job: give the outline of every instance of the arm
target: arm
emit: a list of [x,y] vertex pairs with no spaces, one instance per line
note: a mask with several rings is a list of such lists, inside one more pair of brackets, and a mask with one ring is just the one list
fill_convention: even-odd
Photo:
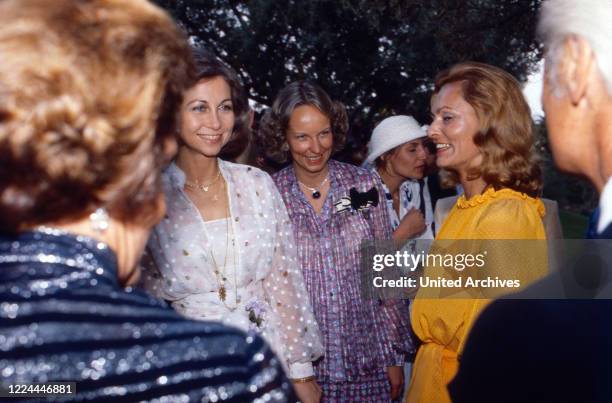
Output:
[[[389,300],[381,301],[380,310],[383,320],[383,325],[379,332],[387,375],[391,388],[391,399],[397,399],[401,392],[404,381],[403,367],[407,354],[413,352],[414,348],[410,332],[410,317],[406,303],[402,300]],[[407,239],[403,232],[408,223],[403,219],[398,228],[401,233],[397,235],[391,231],[391,223],[384,199],[384,191],[378,178],[374,177],[374,183],[379,197],[378,206],[372,208],[372,231],[375,240],[389,240],[397,238]],[[410,216],[409,220],[413,219],[418,222],[419,217],[424,222],[421,212],[416,210],[417,217]],[[410,213],[403,218],[409,217]]]
[[151,234],[140,263],[141,269],[141,276],[138,284],[155,297],[169,301],[177,299],[170,293],[166,292],[164,284],[164,276],[159,267],[167,264],[161,254],[154,254],[151,249],[155,248],[155,244],[159,244],[157,235],[154,229]]
[[270,216],[275,220],[273,256],[270,270],[264,281],[264,291],[271,307],[271,319],[278,328],[285,351],[285,358],[289,365],[289,378],[303,378],[315,374],[311,363],[321,357],[324,351],[318,326],[313,313],[297,256],[297,248],[295,244],[291,223],[285,206],[279,193],[270,177],[265,175],[266,185],[271,187]]
[[[180,248],[170,241],[169,230],[161,223],[152,230],[141,262],[142,274],[139,283],[145,290],[156,297],[169,301],[176,301],[194,292],[192,286],[187,282],[180,280],[185,272],[191,267],[186,260],[188,256],[184,256],[184,249]],[[173,246],[164,248],[164,242]]]
[[[379,338],[382,344],[384,360],[392,390],[392,394],[396,397],[399,395],[403,381],[403,373],[401,369],[405,361],[406,354],[413,352],[414,348],[410,332],[409,314],[406,303],[401,300],[386,300],[380,305],[380,312],[383,318],[383,325],[380,331]],[[374,177],[374,184],[378,192],[379,198],[379,205],[372,208],[371,215],[372,232],[375,240],[391,240],[392,232],[387,209],[383,199],[384,191],[379,180]]]
[[[547,249],[545,241],[546,237],[540,213],[530,202],[514,199],[503,199],[489,205],[480,218],[476,230],[474,238],[479,240],[480,249],[487,252],[484,267],[474,273],[482,278],[495,277],[520,280],[522,288],[544,275],[547,270],[547,261],[546,257]],[[486,298],[497,297],[504,292],[495,292],[501,290],[485,290],[493,292],[484,294]]]
[[[469,246],[473,253],[478,253],[486,251],[485,266],[476,270],[472,270],[466,274],[474,278],[480,279],[495,278],[520,281],[520,288],[483,288],[476,290],[479,299],[475,299],[472,311],[466,318],[466,335],[479,315],[492,298],[497,298],[503,295],[517,292],[544,275],[547,270],[547,250],[544,230],[541,217],[537,209],[526,201],[515,199],[503,199],[489,205],[480,218],[473,237],[475,241]],[[467,337],[463,337],[458,350],[461,355]]]
[[415,237],[423,232],[426,228],[426,224],[425,219],[422,213],[417,208],[412,208],[401,220],[399,225],[393,233],[393,239],[397,241],[404,241]]

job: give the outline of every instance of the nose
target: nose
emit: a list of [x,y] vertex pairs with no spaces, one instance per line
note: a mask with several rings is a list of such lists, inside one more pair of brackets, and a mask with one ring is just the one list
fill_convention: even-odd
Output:
[[318,138],[316,138],[311,142],[310,147],[310,151],[314,154],[320,154],[322,148],[320,142]]
[[429,125],[429,126],[427,129],[427,135],[430,139],[434,140],[437,138],[439,131],[438,133],[437,124],[435,120]]
[[427,154],[424,145],[420,144],[417,148],[417,159],[420,161],[424,161],[426,158]]
[[215,109],[213,109],[210,114],[208,118],[207,125],[210,128],[214,130],[219,130],[221,127],[221,121],[219,117],[219,111]]

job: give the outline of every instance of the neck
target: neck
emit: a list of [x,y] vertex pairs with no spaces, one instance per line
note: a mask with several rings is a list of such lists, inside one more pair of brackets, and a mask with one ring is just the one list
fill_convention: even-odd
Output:
[[376,168],[383,182],[387,187],[392,195],[396,194],[399,190],[400,185],[407,179],[398,175],[390,174],[387,170],[383,169]]
[[487,183],[480,177],[472,180],[468,180],[463,176],[460,181],[464,191],[466,199],[469,199],[475,195],[482,194],[486,187],[487,187]]
[[140,275],[137,265],[142,253],[149,234],[148,230],[117,221],[111,218],[109,220],[109,228],[102,232],[92,230],[89,218],[85,218],[78,221],[67,223],[50,223],[48,226],[62,230],[73,234],[86,236],[107,244],[117,257],[117,274],[120,284],[127,286],[136,283]]
[[208,157],[185,146],[180,147],[175,163],[184,172],[187,180],[202,183],[207,183],[215,179],[218,173],[217,157]]
[[321,171],[313,173],[305,170],[293,163],[294,172],[298,181],[310,187],[315,188],[319,186],[325,179],[329,174],[329,167],[327,163]]

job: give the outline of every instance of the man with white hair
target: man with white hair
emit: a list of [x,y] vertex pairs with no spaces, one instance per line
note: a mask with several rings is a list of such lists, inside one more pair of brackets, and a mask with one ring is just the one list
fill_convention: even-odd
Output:
[[566,171],[586,176],[601,194],[600,207],[601,213],[597,228],[599,235],[612,235],[612,152],[612,0],[577,1],[573,0],[554,0],[544,2],[538,29],[546,48],[546,67],[543,94],[542,98],[551,145],[557,166]]
[[[562,275],[558,273],[550,276],[519,295],[523,299],[497,300],[484,311],[470,333],[457,375],[448,387],[454,402],[608,402],[612,400],[612,299],[588,300],[583,299],[529,300],[533,296],[542,297],[541,290],[550,290],[550,284],[558,283]],[[600,193],[600,217],[597,227],[599,238],[612,239],[612,0],[546,0],[542,6],[538,30],[546,49],[545,81],[542,98],[551,145],[556,164],[563,170],[587,177]],[[590,261],[580,260],[574,267],[574,275],[587,271],[594,265]],[[610,264],[603,259],[599,279],[610,282]],[[596,246],[592,248],[611,251],[611,245]]]

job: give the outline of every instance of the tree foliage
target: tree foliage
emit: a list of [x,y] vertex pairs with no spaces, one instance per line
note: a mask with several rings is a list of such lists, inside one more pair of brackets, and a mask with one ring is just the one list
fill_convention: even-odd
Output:
[[240,73],[252,99],[268,106],[279,90],[289,82],[299,79],[314,79],[334,97],[347,105],[351,117],[353,142],[364,145],[376,121],[390,114],[413,114],[424,123],[428,120],[429,95],[433,78],[438,71],[460,61],[473,60],[501,66],[523,81],[533,69],[540,57],[541,49],[533,34],[540,0],[433,0],[427,1],[405,0],[313,0],[305,1],[251,0],[247,1],[225,0],[156,0],[158,4],[168,9],[191,36],[212,50]]
[[569,211],[577,214],[588,215],[594,210],[598,203],[598,195],[594,187],[586,178],[568,174],[559,171],[555,165],[553,155],[550,148],[545,120],[542,120],[536,123],[536,145],[543,169],[543,177],[544,183],[543,196],[557,201],[561,210]]

